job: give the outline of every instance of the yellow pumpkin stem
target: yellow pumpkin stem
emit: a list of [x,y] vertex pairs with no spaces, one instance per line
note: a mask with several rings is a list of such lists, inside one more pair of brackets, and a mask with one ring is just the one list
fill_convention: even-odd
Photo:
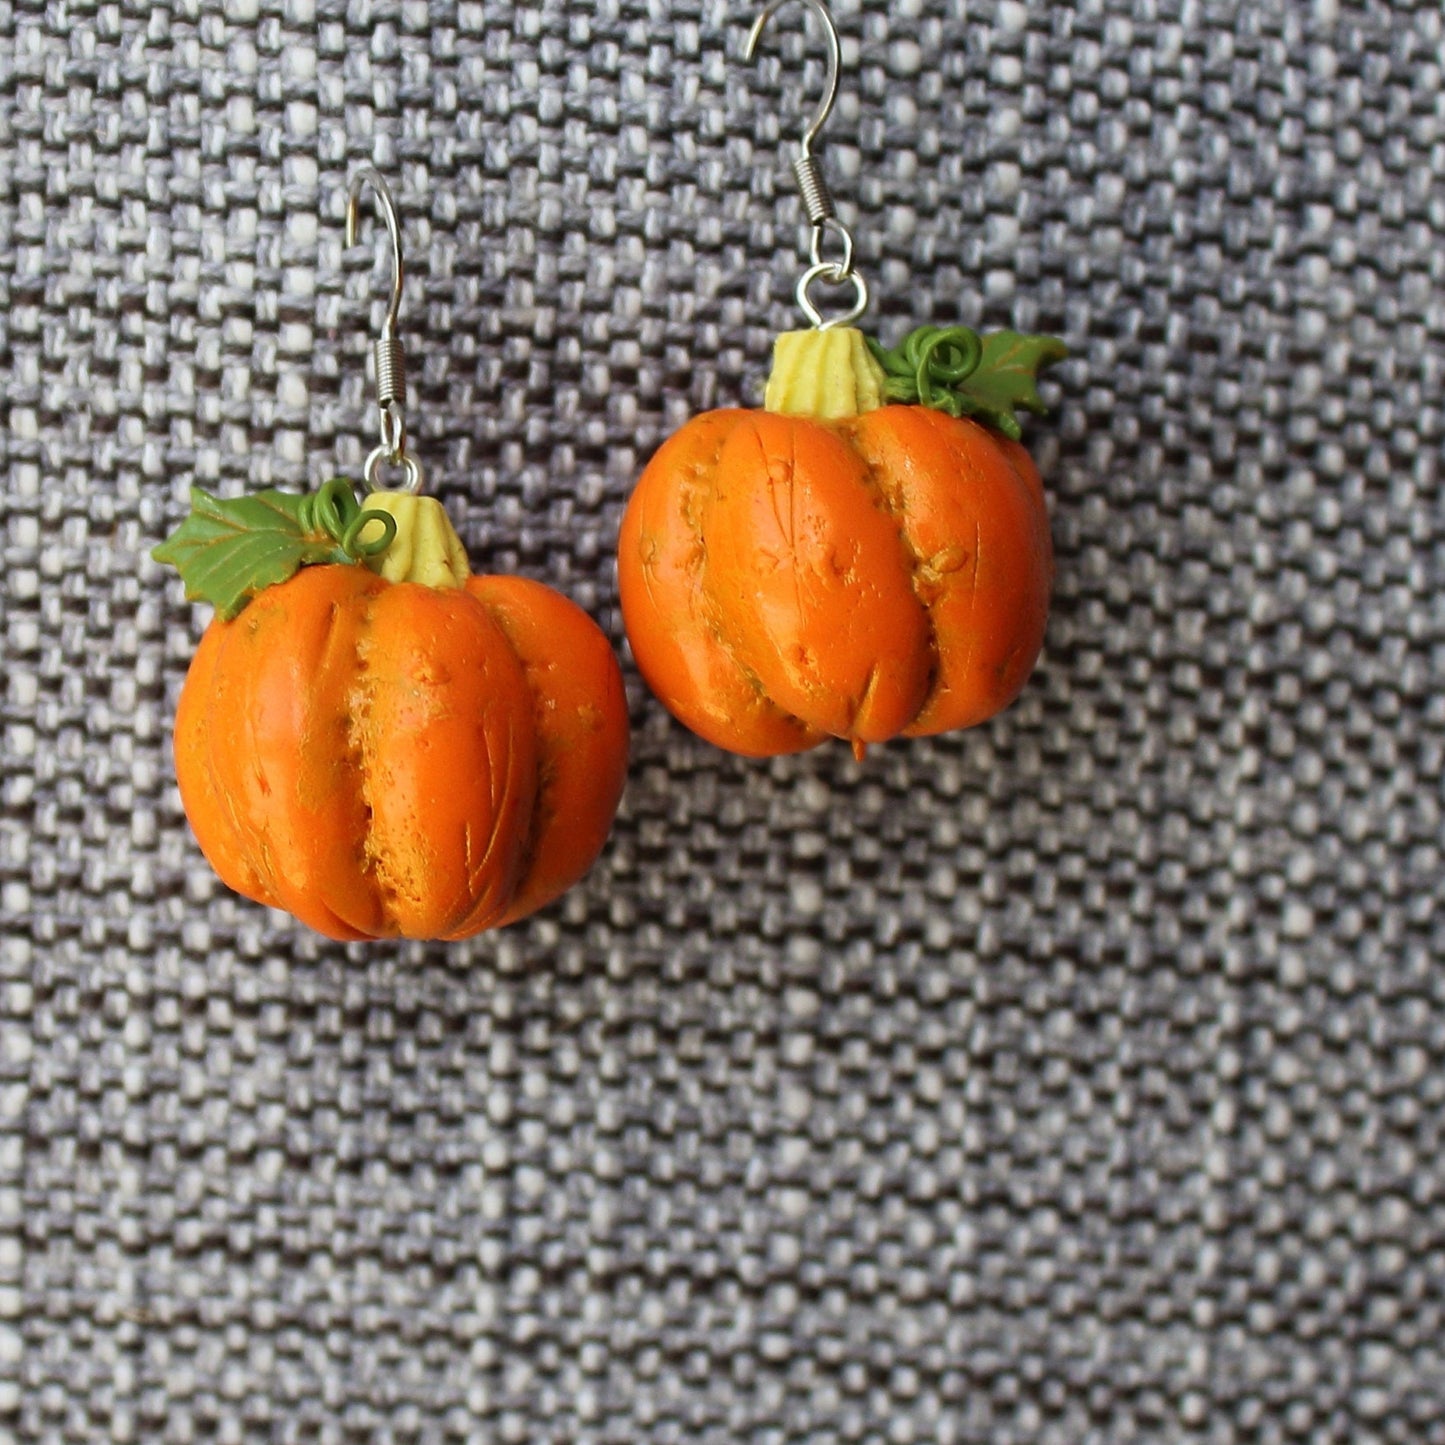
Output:
[[401,492],[378,491],[370,494],[363,503],[361,512],[387,512],[396,522],[396,537],[381,555],[367,559],[367,565],[390,582],[412,581],[438,589],[462,587],[471,573],[466,552],[441,503],[434,498]]
[[776,338],[772,371],[766,388],[765,407],[767,411],[831,421],[849,418],[884,406],[886,374],[872,354],[861,331],[850,327],[783,332]]

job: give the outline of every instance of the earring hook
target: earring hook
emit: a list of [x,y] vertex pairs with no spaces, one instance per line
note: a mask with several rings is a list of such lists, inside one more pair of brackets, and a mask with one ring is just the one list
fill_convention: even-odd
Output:
[[[850,232],[837,216],[835,206],[818,159],[812,153],[813,144],[832,111],[836,99],[841,63],[841,50],[837,30],[824,0],[801,0],[823,27],[828,59],[825,89],[801,139],[800,152],[791,164],[811,229],[810,265],[798,283],[794,296],[811,325],[821,329],[850,324],[862,315],[868,304],[868,286],[854,268],[854,242]],[[852,282],[855,300],[846,312],[825,321],[809,295],[809,288],[818,280],[835,287]],[[765,25],[790,0],[769,0],[752,25],[745,50],[745,59],[752,61]],[[841,255],[825,258],[824,247],[830,234],[841,248]]]
[[378,209],[388,230],[393,262],[392,284],[388,307],[383,325],[382,336],[394,334],[403,292],[403,271],[400,229],[393,199],[388,186],[380,174],[373,167],[363,167],[353,174],[349,185],[345,224],[345,243],[348,248],[356,245],[360,196],[368,186],[375,192]]
[[392,195],[382,176],[373,167],[362,167],[354,173],[349,184],[345,223],[345,243],[348,248],[356,244],[360,196],[368,186],[375,192],[379,212],[387,228],[392,256],[392,282],[388,305],[381,330],[373,346],[379,416],[380,444],[367,456],[363,476],[370,489],[377,490],[379,470],[383,462],[402,467],[406,473],[405,491],[416,492],[423,478],[419,463],[408,453],[405,420],[406,385],[404,348],[396,330],[403,289],[403,271],[400,227]]
[[[839,37],[828,9],[822,0],[801,0],[817,19],[823,28],[828,57],[827,73],[824,92],[811,120],[804,130],[801,142],[801,156],[811,158],[811,148],[830,115],[836,98],[841,60]],[[745,59],[751,62],[754,58],[759,40],[766,25],[791,0],[770,0],[754,21],[745,49]]]

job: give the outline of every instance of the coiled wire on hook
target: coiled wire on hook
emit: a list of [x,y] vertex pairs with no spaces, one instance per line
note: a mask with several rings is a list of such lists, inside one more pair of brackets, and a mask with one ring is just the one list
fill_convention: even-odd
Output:
[[822,226],[824,222],[836,219],[836,210],[831,193],[816,157],[809,153],[795,158],[792,168],[805,210],[811,225],[816,229]]

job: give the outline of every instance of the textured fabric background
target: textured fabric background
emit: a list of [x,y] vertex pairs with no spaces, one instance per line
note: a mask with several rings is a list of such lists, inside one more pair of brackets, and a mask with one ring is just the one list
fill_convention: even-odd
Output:
[[404,209],[415,445],[479,565],[547,579],[588,607],[621,643],[611,549],[627,488],[658,441],[698,407],[758,399],[772,333],[787,326],[804,233],[785,160],[822,71],[791,10],[753,68],[739,58],[749,13],[705,0],[444,4],[0,4],[0,336],[4,706],[0,868],[0,1438],[30,1441],[820,1442],[1445,1441],[1445,942],[1441,874],[1444,649],[1445,33],[1439,3],[839,0],[845,86],[823,149],[890,339],[929,318],[1059,330],[1074,348],[1029,436],[1051,491],[1059,577],[1045,663],[1011,712],[971,734],[880,748],[859,766],[841,745],[767,766],[723,757],[674,726],[629,670],[636,758],[616,835],[587,883],[532,923],[463,947],[334,947],[220,888],[185,831],[168,759],[169,715],[204,616],[145,552],[178,520],[190,481],[235,491],[353,471],[373,439],[365,353],[387,273],[377,232],[343,255],[344,183],[357,163],[380,165]]

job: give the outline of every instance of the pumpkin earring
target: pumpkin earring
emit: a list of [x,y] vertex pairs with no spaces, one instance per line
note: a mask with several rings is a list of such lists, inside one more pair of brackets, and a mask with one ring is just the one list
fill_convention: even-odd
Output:
[[[152,555],[180,570],[187,597],[216,607],[181,690],[175,726],[176,771],[185,811],[204,854],[226,885],[336,939],[458,939],[520,919],[560,895],[590,867],[606,839],[621,792],[628,748],[626,707],[618,665],[602,632],[579,608],[548,587],[521,578],[470,575],[464,548],[439,501],[419,495],[422,470],[406,446],[404,354],[395,328],[402,290],[400,234],[392,199],[380,176],[366,168],[349,187],[345,240],[354,245],[360,191],[372,187],[390,236],[393,276],[385,325],[374,347],[381,437],[363,468],[369,496],[359,505],[350,482],[335,478],[311,496],[270,490],[227,501],[192,488],[190,517]],[[401,468],[401,490],[376,490],[383,467]]]
[[[813,747],[830,736],[848,740],[860,758],[867,744],[972,726],[1012,702],[1033,668],[1043,639],[1053,570],[1048,518],[1039,476],[1019,437],[1015,409],[1044,410],[1034,383],[1038,369],[1066,354],[1056,339],[1004,331],[981,336],[967,327],[921,327],[890,351],[852,326],[868,306],[868,287],[855,265],[853,237],[838,218],[812,146],[834,104],[840,61],[838,36],[822,0],[804,0],[825,31],[829,60],[826,90],[792,165],[812,229],[810,263],[796,287],[796,300],[812,328],[778,336],[763,411],[718,410],[695,417],[663,444],[643,473],[624,515],[619,541],[619,587],[625,625],[639,669],[660,700],[690,729],[724,749],[750,756],[779,755]],[[812,298],[816,285],[852,289],[849,309],[825,321]],[[751,60],[764,26],[787,0],[771,0],[751,29],[745,56]]]

